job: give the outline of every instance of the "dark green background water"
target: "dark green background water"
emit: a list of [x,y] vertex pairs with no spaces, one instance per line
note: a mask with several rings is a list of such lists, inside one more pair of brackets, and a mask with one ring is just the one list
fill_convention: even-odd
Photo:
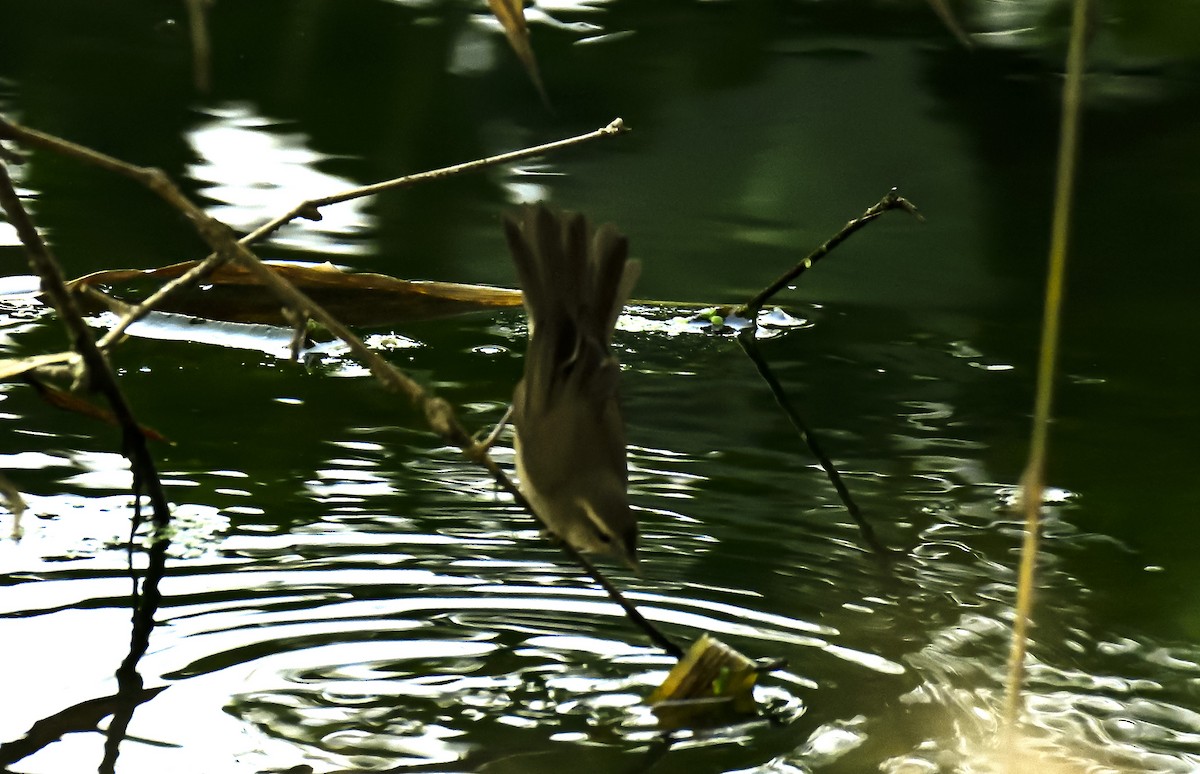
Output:
[[[669,666],[508,504],[335,348],[293,365],[281,356],[287,334],[159,322],[113,355],[140,418],[174,440],[156,448],[180,526],[142,676],[162,692],[135,713],[118,772],[256,772],[307,764],[316,770],[628,771],[915,772],[984,770],[1002,687],[1019,527],[1008,506],[1025,457],[1048,236],[1065,14],[1060,6],[980,0],[960,7],[976,48],[964,51],[923,2],[562,2],[531,21],[554,114],[545,110],[482,6],[456,2],[223,0],[211,7],[212,92],[195,92],[186,14],[175,2],[0,1],[0,108],[8,118],[167,172],[217,216],[246,230],[307,197],[592,130],[620,115],[634,132],[542,159],[329,209],[323,222],[294,225],[259,250],[264,257],[324,261],[403,277],[512,285],[498,219],[517,202],[541,197],[620,224],[645,268],[637,297],[705,303],[743,300],[895,185],[924,211],[925,224],[894,213],[853,238],[780,301],[807,323],[761,344],[887,544],[905,552],[893,579],[883,578],[833,494],[732,339],[688,331],[671,308],[632,307],[618,335],[646,575],[625,584],[650,617],[681,641],[709,630],[751,656],[787,657],[789,670],[765,680],[759,696],[779,720],[701,734],[664,753],[637,701]],[[1031,733],[1068,771],[1200,771],[1200,566],[1195,545],[1200,264],[1190,209],[1200,192],[1200,3],[1104,3],[1093,39],[1050,481],[1052,489],[1028,699]],[[5,673],[0,742],[19,739],[39,719],[116,690],[111,676],[128,648],[127,477],[113,430],[43,406],[26,386],[4,385],[1,469],[30,499],[24,539],[0,546]],[[131,184],[40,152],[16,172],[37,220],[70,275],[194,259],[205,252],[184,221]],[[524,320],[514,312],[374,330],[371,342],[455,403],[474,428],[497,418],[519,374]],[[48,313],[11,296],[0,302],[0,344],[7,356],[59,349],[62,333]],[[72,733],[11,766],[18,772],[88,771],[99,765],[103,737]],[[1,226],[3,275],[28,273],[10,230]]]

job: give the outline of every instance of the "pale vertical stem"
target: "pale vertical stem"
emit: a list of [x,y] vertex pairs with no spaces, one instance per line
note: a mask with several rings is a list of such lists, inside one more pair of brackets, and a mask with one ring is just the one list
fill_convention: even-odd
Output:
[[1025,522],[1025,532],[1022,546],[1004,712],[1005,732],[1011,736],[1019,717],[1029,626],[1033,607],[1046,460],[1060,332],[1070,220],[1079,136],[1088,4],[1086,0],[1075,0],[1067,62],[1067,76],[1064,88],[1051,242],[1029,459],[1021,479],[1021,501]]

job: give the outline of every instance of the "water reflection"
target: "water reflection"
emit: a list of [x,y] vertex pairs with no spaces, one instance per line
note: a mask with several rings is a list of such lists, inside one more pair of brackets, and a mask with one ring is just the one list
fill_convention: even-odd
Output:
[[[132,582],[132,594],[129,599],[132,615],[127,651],[115,667],[115,686],[115,693],[86,699],[35,720],[20,737],[0,745],[0,767],[16,764],[49,748],[54,748],[52,754],[62,752],[57,742],[71,734],[98,732],[103,740],[102,754],[86,758],[102,774],[114,772],[136,711],[163,691],[165,686],[146,688],[141,671],[141,662],[147,651],[162,597],[159,587],[164,575],[171,543],[168,534],[152,529],[141,529],[147,546],[141,551],[141,538],[135,534],[126,547],[128,554],[128,574]],[[46,615],[46,611],[24,610],[7,608],[0,612],[2,618]],[[10,579],[27,591],[39,578],[36,574],[26,577],[15,576]],[[69,627],[64,627],[52,639],[72,641],[79,635]],[[81,604],[74,602],[65,607],[68,613]],[[63,626],[60,615],[56,623]]]
[[[317,168],[330,157],[308,148],[308,138],[301,132],[285,133],[279,123],[258,113],[252,104],[237,102],[206,110],[207,119],[187,132],[187,140],[200,160],[188,166],[188,173],[203,184],[202,194],[218,204],[208,207],[209,214],[245,233],[292,209],[303,200],[325,196],[354,187],[356,183]],[[362,254],[372,250],[365,237],[374,226],[363,198],[323,208],[320,221],[298,220],[286,225],[269,239],[271,244],[315,254],[341,255]]]
[[[1018,745],[1005,749],[998,733],[1005,651],[1010,634],[1008,619],[1016,589],[1011,562],[996,562],[998,534],[1008,536],[1000,545],[1015,546],[1020,532],[1005,486],[975,484],[969,488],[957,487],[959,505],[952,510],[937,510],[903,569],[915,580],[907,605],[926,614],[943,606],[936,597],[952,600],[953,605],[934,617],[928,643],[904,659],[920,677],[920,684],[901,698],[903,703],[933,724],[955,728],[953,737],[923,743],[909,754],[888,760],[885,772],[958,770],[1001,773],[1014,764],[1018,770],[1057,772],[1193,771],[1200,760],[1188,747],[1200,717],[1168,699],[1146,699],[1145,695],[1180,693],[1165,689],[1166,684],[1180,684],[1197,672],[1197,664],[1179,658],[1176,678],[1135,659],[1107,659],[1109,646],[1095,641],[1084,602],[1091,593],[1066,569],[1073,554],[1104,536],[1088,535],[1067,521],[1063,508],[1070,508],[1070,498],[1060,491],[1048,519],[1040,582],[1043,609],[1031,644],[1024,732]],[[1138,650],[1140,644],[1128,641],[1114,650]],[[1083,658],[1092,666],[1086,671],[1070,666]],[[1137,733],[1148,725],[1156,728],[1149,736]],[[1152,673],[1164,683],[1135,676]]]
[[[195,765],[247,773],[304,764],[334,770],[449,766],[560,767],[587,748],[609,769],[661,735],[638,702],[670,667],[670,659],[642,642],[612,603],[589,585],[483,475],[417,430],[353,422],[287,476],[303,509],[290,514],[226,459],[205,472],[179,466],[167,476],[175,494],[221,491],[226,507],[180,503],[154,647],[140,662],[153,712],[133,713],[129,734],[155,744],[126,744],[120,759],[133,772],[170,766],[189,729],[203,729],[207,742]],[[683,770],[699,752],[744,749],[725,769],[770,759],[769,770],[886,771],[991,770],[1013,588],[1012,557],[1020,526],[1009,512],[1012,484],[996,481],[976,425],[949,384],[1007,377],[971,366],[983,356],[973,342],[897,332],[895,343],[854,351],[824,369],[823,379],[873,382],[873,414],[851,420],[852,405],[817,406],[816,422],[884,543],[906,550],[889,574],[881,571],[853,523],[729,339],[685,324],[677,310],[646,308],[623,320],[624,344],[637,346],[628,382],[632,498],[644,521],[646,578],[621,577],[630,597],[648,618],[682,640],[710,631],[749,655],[786,657],[791,666],[763,680],[757,698],[773,720],[689,735],[654,749],[662,771]],[[1030,671],[1028,746],[1064,766],[1187,772],[1200,724],[1186,702],[1200,668],[1188,653],[1095,631],[1074,566],[1086,546],[1126,549],[1075,525],[1082,499],[1063,488],[1051,491],[1042,592],[1050,617],[1039,619]],[[22,631],[120,628],[128,591],[121,546],[127,518],[127,470],[113,454],[47,449],[9,455],[10,468],[52,471],[71,493],[32,499],[37,518],[25,542],[5,548],[8,587],[0,628],[19,623]],[[803,352],[837,330],[837,314],[761,343],[785,390],[816,392]],[[111,648],[76,666],[78,685],[102,684]],[[35,761],[82,753],[65,742],[54,742]],[[343,375],[342,352],[328,352],[320,373]],[[475,413],[496,414],[498,397],[466,402]],[[510,325],[490,328],[516,349],[522,331]],[[494,455],[509,466],[513,451],[501,442]],[[316,401],[269,394],[302,407]],[[78,618],[88,608],[105,621]]]

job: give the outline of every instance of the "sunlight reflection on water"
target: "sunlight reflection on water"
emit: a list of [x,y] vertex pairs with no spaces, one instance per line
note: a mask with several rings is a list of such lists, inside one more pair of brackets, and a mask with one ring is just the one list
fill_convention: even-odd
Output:
[[[618,608],[571,570],[487,478],[412,430],[356,426],[290,479],[298,497],[319,509],[281,530],[271,522],[255,482],[227,464],[206,473],[175,471],[178,484],[226,491],[228,508],[181,504],[155,645],[141,666],[169,687],[134,719],[137,735],[169,745],[177,732],[156,718],[183,717],[212,736],[208,759],[239,757],[247,772],[293,760],[354,767],[478,760],[500,752],[475,740],[495,733],[553,735],[565,743],[620,749],[656,740],[653,717],[636,702],[666,673],[671,660],[632,636]],[[874,742],[912,751],[885,760],[882,771],[988,770],[1007,641],[1013,574],[1007,557],[1019,534],[1010,509],[1012,486],[990,481],[982,442],[962,437],[956,402],[932,379],[907,382],[905,370],[894,370],[893,431],[884,437],[900,475],[873,461],[872,428],[833,435],[855,492],[879,523],[891,545],[910,544],[890,575],[883,572],[800,447],[758,442],[779,421],[769,408],[744,411],[739,427],[711,422],[723,400],[745,398],[744,374],[707,365],[731,341],[699,335],[684,367],[638,368],[626,391],[634,433],[670,413],[674,426],[630,447],[632,501],[643,512],[645,578],[626,578],[627,593],[648,618],[680,637],[713,631],[749,653],[787,656],[792,666],[761,681],[757,696],[778,723],[817,722],[770,770],[834,770]],[[1192,660],[1149,643],[1090,635],[1077,581],[1064,569],[1076,547],[1104,540],[1072,525],[1068,514],[1080,504],[1071,492],[1051,489],[1044,592],[1057,615],[1037,632],[1030,673],[1028,744],[1061,765],[1185,771],[1197,761],[1186,750],[1200,735],[1200,721],[1179,702],[1200,671]],[[0,624],[86,627],[71,613],[84,606],[120,618],[129,586],[123,574],[128,495],[115,494],[128,470],[116,454],[47,451],[12,455],[10,467],[52,471],[79,493],[32,499],[35,529],[3,553],[11,570]],[[981,356],[967,342],[902,350],[918,374]],[[762,731],[753,724],[680,737],[678,750],[746,743]],[[640,323],[637,362],[656,359],[656,348],[679,331]],[[78,685],[96,684],[112,666],[109,647],[76,664]],[[135,770],[165,763],[160,748],[145,746],[124,757]],[[838,687],[865,681],[879,686],[857,701],[838,693]],[[1095,670],[1059,666],[1070,653],[1086,653]],[[674,310],[642,310],[635,319],[677,320]],[[690,390],[683,381],[691,370],[705,373],[703,390]],[[878,364],[868,356],[841,367],[868,371]],[[500,443],[495,456],[510,465],[512,449]],[[490,415],[497,404],[477,400],[473,410]]]
[[[209,208],[211,215],[246,233],[294,207],[300,200],[318,198],[355,187],[355,182],[321,171],[318,165],[328,157],[309,148],[309,139],[300,132],[282,133],[279,123],[258,113],[250,103],[232,103],[206,110],[209,119],[193,128],[186,137],[200,160],[189,167],[189,175],[205,184],[203,194],[218,204]],[[367,200],[359,199],[324,208],[319,221],[301,219],[285,226],[271,238],[271,243],[316,254],[344,255],[361,254],[370,249],[361,239],[373,227],[373,220],[366,214]]]

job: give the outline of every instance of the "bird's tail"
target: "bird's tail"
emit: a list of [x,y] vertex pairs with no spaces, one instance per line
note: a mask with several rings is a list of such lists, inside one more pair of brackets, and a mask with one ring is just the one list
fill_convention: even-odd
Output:
[[[505,233],[518,273],[529,318],[531,349],[538,349],[543,364],[559,370],[558,378],[580,366],[589,371],[608,359],[615,323],[640,272],[640,264],[628,260],[628,239],[609,223],[593,230],[584,215],[570,212],[556,213],[542,203],[524,208],[520,220],[505,218]],[[552,384],[556,379],[548,378],[534,383]]]

